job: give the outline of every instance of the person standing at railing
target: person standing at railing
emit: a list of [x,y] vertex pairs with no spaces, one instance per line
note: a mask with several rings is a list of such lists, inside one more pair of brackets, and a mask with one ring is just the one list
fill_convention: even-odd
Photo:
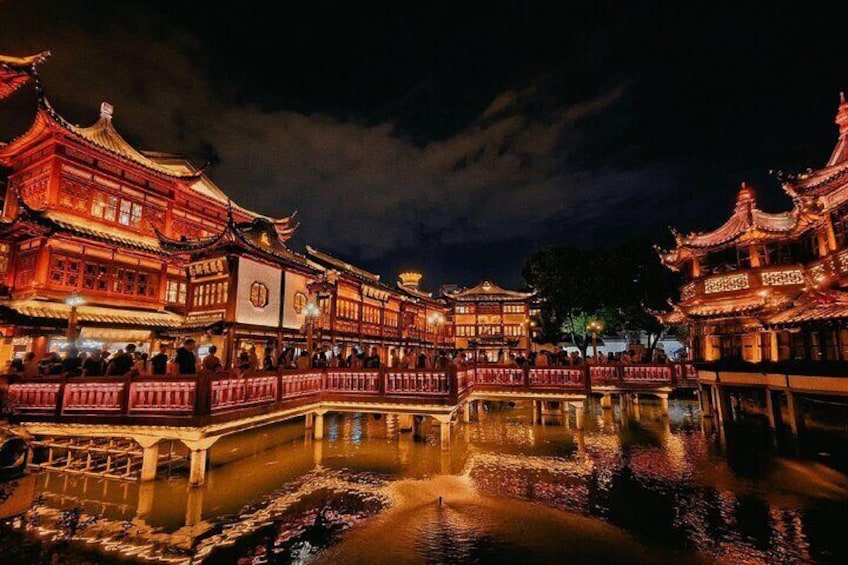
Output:
[[102,376],[105,370],[105,366],[102,357],[102,352],[99,350],[95,350],[84,360],[82,367],[82,376],[87,377]]
[[276,368],[274,361],[273,353],[270,348],[266,347],[263,357],[263,361],[262,366],[263,371],[274,371]]
[[35,359],[35,352],[29,351],[24,355],[23,369],[22,373],[24,378],[33,378],[38,377],[40,373],[39,368],[39,363]]
[[202,371],[212,373],[221,371],[223,367],[221,360],[216,354],[218,349],[215,345],[211,345],[208,350],[208,354],[204,358],[202,362]]
[[392,368],[399,368],[401,364],[401,359],[397,349],[393,347],[390,351],[389,360],[389,366]]
[[367,357],[365,361],[365,368],[379,368],[381,365],[381,361],[378,353],[377,348],[372,346]]
[[79,352],[74,346],[66,352],[65,358],[62,363],[63,374],[64,373],[69,376],[80,376],[82,368],[82,360],[79,355]]
[[296,361],[296,368],[299,370],[305,370],[311,368],[311,359],[308,352],[306,350],[302,350]]
[[168,345],[164,343],[159,343],[159,352],[150,359],[151,370],[153,375],[165,375],[167,372],[168,363],[169,359],[167,354],[168,350]]
[[119,351],[119,353],[112,358],[107,367],[106,372],[106,376],[124,376],[130,373],[133,368],[134,361],[133,356],[136,349],[136,345],[131,343],[127,345],[124,351]]
[[175,365],[179,375],[185,375],[196,374],[198,371],[198,364],[195,352],[196,347],[196,343],[194,339],[189,338],[184,341],[183,346],[177,349],[175,357]]
[[545,367],[550,365],[549,359],[549,355],[547,351],[541,351],[536,354],[533,365],[539,367]]

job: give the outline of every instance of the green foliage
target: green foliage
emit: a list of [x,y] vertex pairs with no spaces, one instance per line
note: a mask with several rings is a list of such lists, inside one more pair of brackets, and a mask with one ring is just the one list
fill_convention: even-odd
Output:
[[652,247],[646,241],[631,241],[614,248],[588,250],[565,246],[551,246],[530,255],[524,264],[523,275],[528,283],[538,290],[544,301],[541,318],[542,339],[556,343],[564,337],[572,342],[585,353],[591,338],[585,327],[589,320],[598,319],[604,323],[605,333],[622,335],[632,340],[643,331],[649,335],[648,348],[652,349],[667,331],[649,311],[662,309],[667,298],[674,295],[677,284],[675,275],[662,265]]

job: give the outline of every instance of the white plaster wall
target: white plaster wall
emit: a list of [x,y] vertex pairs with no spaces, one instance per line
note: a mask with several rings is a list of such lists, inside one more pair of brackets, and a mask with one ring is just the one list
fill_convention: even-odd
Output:
[[[238,292],[235,317],[237,322],[278,328],[280,319],[280,296],[282,280],[282,270],[241,256],[239,260],[238,277]],[[268,289],[268,304],[263,308],[254,307],[250,301],[250,287],[255,282],[263,283]]]
[[294,298],[296,293],[300,292],[308,296],[307,285],[308,281],[306,277],[297,273],[286,272],[285,277],[283,315],[283,327],[291,329],[298,329],[302,327],[304,323],[304,316],[294,308]]

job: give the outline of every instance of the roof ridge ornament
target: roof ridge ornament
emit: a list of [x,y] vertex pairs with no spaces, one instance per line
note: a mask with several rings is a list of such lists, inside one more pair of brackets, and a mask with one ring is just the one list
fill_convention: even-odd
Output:
[[100,118],[111,121],[114,113],[114,106],[107,101],[102,101],[100,107]]

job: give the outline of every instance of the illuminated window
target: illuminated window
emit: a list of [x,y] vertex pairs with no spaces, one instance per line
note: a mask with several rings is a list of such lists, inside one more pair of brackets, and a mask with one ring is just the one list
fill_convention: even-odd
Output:
[[187,288],[186,282],[171,279],[167,281],[166,294],[166,302],[172,303],[185,304],[186,300]]
[[506,304],[503,308],[503,313],[524,313],[525,309],[523,304]]
[[293,298],[293,307],[296,313],[300,313],[304,310],[308,302],[308,298],[306,294],[302,292],[296,292]]
[[101,193],[95,193],[93,199],[91,212],[92,216],[110,221],[115,221],[118,207],[118,198],[114,196],[108,195]]
[[138,227],[141,221],[142,209],[141,205],[127,200],[122,200],[120,206],[119,223],[126,226],[134,227]]
[[249,298],[252,305],[257,308],[265,308],[268,304],[268,290],[267,286],[259,282],[253,282],[250,288],[250,296]]

